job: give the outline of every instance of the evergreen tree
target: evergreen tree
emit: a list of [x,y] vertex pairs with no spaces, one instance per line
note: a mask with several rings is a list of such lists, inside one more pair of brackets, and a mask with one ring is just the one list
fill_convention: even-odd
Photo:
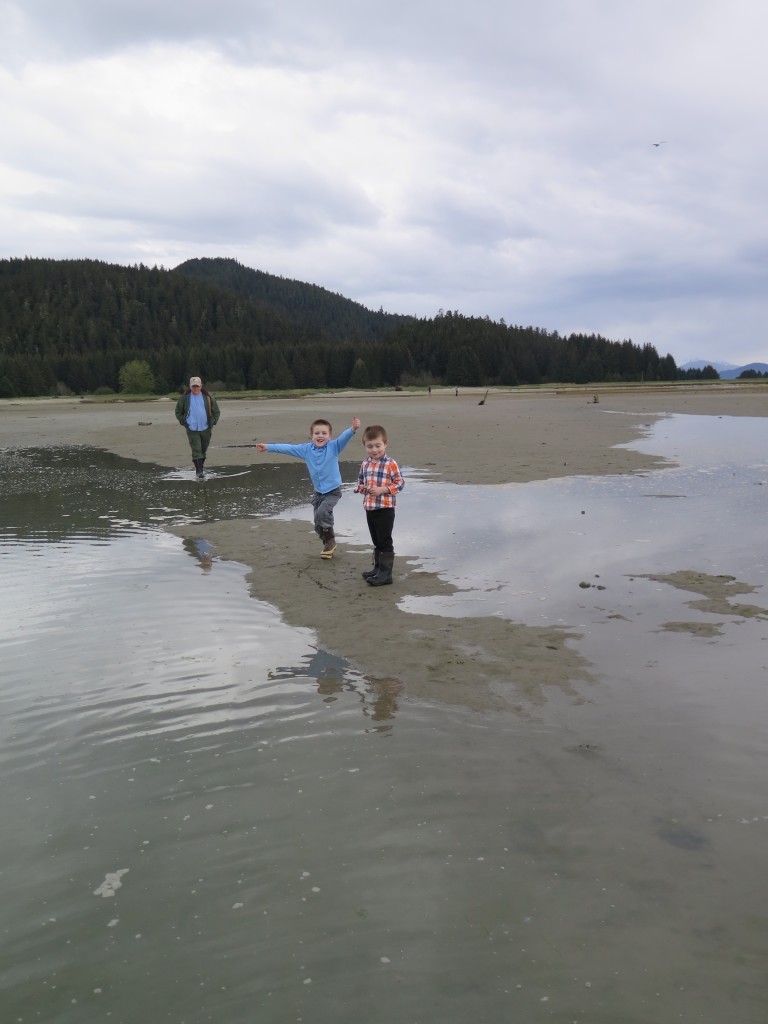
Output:
[[268,372],[272,382],[272,389],[279,390],[289,390],[295,388],[295,380],[292,372],[283,354],[278,350],[273,350],[270,354],[268,361]]
[[463,386],[479,386],[483,381],[482,369],[477,355],[471,347],[465,345],[451,353],[446,368],[446,382],[452,385]]
[[351,373],[349,383],[350,387],[357,389],[366,389],[370,387],[370,380],[368,370],[365,363],[362,359],[358,358],[355,362]]

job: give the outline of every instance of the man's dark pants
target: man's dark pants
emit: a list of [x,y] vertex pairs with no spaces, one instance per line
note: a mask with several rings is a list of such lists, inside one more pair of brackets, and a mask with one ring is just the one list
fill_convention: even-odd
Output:
[[186,428],[187,437],[190,447],[193,459],[205,459],[211,438],[212,434],[212,429],[208,428],[202,431],[194,431]]

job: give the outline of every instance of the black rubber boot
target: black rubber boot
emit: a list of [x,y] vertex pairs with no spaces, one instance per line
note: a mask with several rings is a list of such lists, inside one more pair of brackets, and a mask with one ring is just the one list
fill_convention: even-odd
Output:
[[336,545],[334,532],[332,528],[324,528],[323,530],[322,539],[324,544],[321,557],[327,559],[331,559],[336,549]]
[[394,552],[381,552],[379,555],[379,568],[377,574],[366,579],[366,581],[369,585],[376,586],[381,586],[393,583],[392,575],[394,556]]
[[373,568],[370,570],[361,572],[362,577],[367,580],[378,574],[379,566],[379,554],[378,550],[374,550],[372,554],[372,560]]
[[195,465],[196,475],[198,479],[204,479],[203,459],[193,459],[194,467]]

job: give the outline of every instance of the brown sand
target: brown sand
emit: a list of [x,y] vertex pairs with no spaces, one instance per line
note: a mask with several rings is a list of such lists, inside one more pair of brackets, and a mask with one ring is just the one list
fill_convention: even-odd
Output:
[[[359,576],[369,562],[369,550],[351,547],[341,537],[336,557],[321,560],[308,505],[306,522],[246,519],[189,526],[174,531],[184,537],[205,537],[214,544],[218,556],[249,565],[251,594],[278,607],[288,623],[314,630],[319,646],[344,657],[372,679],[402,683],[411,695],[477,708],[512,706],[523,712],[544,700],[547,690],[556,688],[578,699],[591,677],[591,667],[571,644],[577,635],[565,629],[533,627],[496,618],[449,618],[403,612],[398,604],[404,596],[449,594],[452,588],[437,576],[420,570],[417,559],[397,559],[394,586],[371,588]],[[435,478],[458,484],[521,482],[574,475],[642,472],[664,461],[614,446],[636,439],[655,418],[672,413],[726,416],[765,416],[768,410],[765,387],[725,383],[702,386],[492,392],[481,406],[484,391],[433,390],[433,394],[351,394],[283,400],[224,401],[207,463],[213,466],[264,464],[286,458],[231,446],[266,441],[305,441],[312,419],[327,417],[338,434],[357,414],[364,424],[381,423],[388,429],[391,452],[403,466],[431,472]],[[0,424],[4,445],[19,447],[80,444],[103,448],[121,456],[168,467],[190,465],[185,435],[174,419],[172,401],[100,404],[74,399],[0,401]],[[362,448],[355,438],[344,452],[344,459],[358,464]]]

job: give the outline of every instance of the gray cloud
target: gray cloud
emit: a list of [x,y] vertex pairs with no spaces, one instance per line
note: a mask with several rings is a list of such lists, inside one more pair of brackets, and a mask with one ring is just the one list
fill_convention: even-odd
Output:
[[761,52],[768,12],[757,0],[737,0],[727,11],[715,0],[616,6],[593,0],[567,5],[558,0],[479,0],[473,6],[447,0],[393,0],[385,9],[366,0],[219,1],[128,0],[26,0],[4,4],[0,60],[0,175],[0,254],[95,258],[172,265],[197,255],[230,255],[261,269],[318,283],[374,307],[431,316],[442,307],[565,331],[586,330],[654,345],[681,361],[695,357],[768,361],[762,330],[767,317],[761,268],[768,241],[764,222],[766,143],[760,130],[767,91]]

